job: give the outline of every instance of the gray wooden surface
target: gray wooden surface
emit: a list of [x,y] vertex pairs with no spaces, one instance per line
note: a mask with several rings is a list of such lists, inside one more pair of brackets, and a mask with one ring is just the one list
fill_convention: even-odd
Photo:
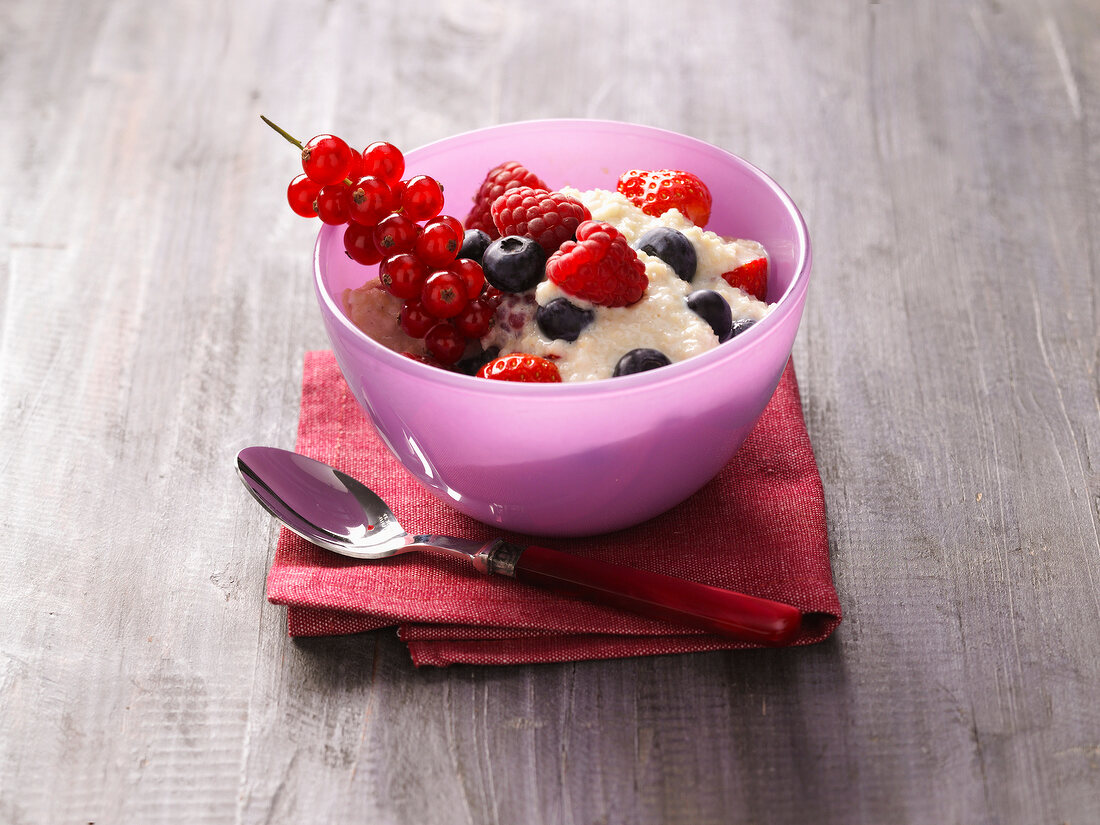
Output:
[[[1097,823],[1100,819],[1100,407],[1098,399],[1100,11],[1093,0],[837,3],[552,3],[182,2],[7,0],[0,5],[0,303],[0,823],[700,823]],[[293,444],[302,353],[326,346],[308,279],[313,226],[292,216],[282,198],[296,158],[257,118],[263,111],[303,135],[325,130],[412,147],[461,130],[537,116],[588,116],[637,121],[689,133],[740,154],[773,174],[803,208],[815,243],[815,279],[795,353],[808,423],[825,481],[835,576],[847,618],[832,640],[815,648],[510,668],[415,669],[391,632],[293,642],[262,589],[277,530],[238,485],[230,461],[247,443]]]

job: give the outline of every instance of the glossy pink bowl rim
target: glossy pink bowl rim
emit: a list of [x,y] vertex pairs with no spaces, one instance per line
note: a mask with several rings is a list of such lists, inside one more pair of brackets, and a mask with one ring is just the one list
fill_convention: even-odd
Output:
[[742,158],[705,141],[665,129],[622,121],[562,118],[518,121],[458,133],[424,145],[405,153],[406,160],[418,158],[460,140],[490,133],[503,134],[513,130],[526,130],[539,125],[615,128],[644,132],[695,145],[700,150],[719,153],[763,182],[783,205],[796,227],[800,253],[794,276],[767,316],[744,333],[714,349],[659,369],[611,379],[553,384],[490,381],[426,365],[392,350],[375,341],[355,326],[333,299],[324,283],[321,259],[322,244],[326,232],[340,231],[342,227],[321,226],[314,249],[314,275],[316,291],[325,308],[350,335],[358,340],[375,356],[392,368],[414,376],[426,377],[426,370],[440,384],[458,389],[508,397],[546,393],[554,397],[582,397],[593,394],[643,389],[655,383],[671,383],[705,372],[765,338],[788,314],[800,312],[809,283],[812,263],[811,244],[805,220],[791,197],[766,173]]

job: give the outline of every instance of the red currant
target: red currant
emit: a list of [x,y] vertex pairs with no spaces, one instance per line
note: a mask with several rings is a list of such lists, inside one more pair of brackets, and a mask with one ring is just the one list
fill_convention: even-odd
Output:
[[389,186],[378,177],[368,176],[360,179],[347,189],[347,204],[350,220],[372,227],[392,212],[396,205]]
[[405,216],[400,214],[392,214],[379,222],[373,231],[374,242],[383,257],[388,257],[394,254],[412,251],[416,240],[421,230],[418,224]]
[[449,215],[441,215],[428,222],[428,224],[443,223],[450,226],[455,235],[459,240],[460,248],[464,238],[465,230],[461,221],[454,217]]
[[426,354],[418,354],[406,351],[400,354],[412,360],[435,367],[441,368],[444,366],[437,361],[437,360]]
[[290,207],[297,214],[303,217],[310,218],[318,216],[314,203],[322,187],[307,176],[303,174],[294,178],[289,185],[287,191],[287,196]]
[[439,319],[449,319],[460,313],[468,301],[463,280],[456,274],[447,270],[441,270],[431,273],[423,283],[421,294],[421,300],[427,312]]
[[426,175],[419,175],[404,182],[405,186],[401,194],[401,206],[408,217],[414,220],[421,221],[429,219],[439,215],[444,205],[444,197],[439,182]]
[[349,166],[348,172],[346,177],[351,180],[354,181],[367,175],[363,170],[363,154],[353,147],[349,147],[352,154],[352,160]]
[[347,177],[350,166],[353,160],[352,151],[346,142],[339,138],[328,134],[322,134],[311,138],[305,145],[302,151],[302,163],[305,174],[318,183],[324,186],[339,183]]
[[373,143],[366,147],[362,154],[364,175],[372,175],[380,178],[392,187],[401,179],[405,166],[403,155],[396,147],[389,143],[379,141]]
[[474,339],[483,337],[490,329],[494,316],[494,309],[487,303],[481,300],[474,300],[469,302],[463,310],[454,318],[453,323],[460,333],[467,338]]
[[349,218],[344,184],[322,186],[315,203],[317,214],[324,223],[332,225],[340,225],[348,222]]
[[373,232],[371,228],[353,222],[348,224],[345,230],[343,238],[345,249],[350,258],[363,265],[372,265],[377,263],[381,260],[381,256],[376,247],[373,240]]
[[484,293],[481,297],[494,309],[502,303],[505,293],[501,290],[488,284],[485,289]]
[[399,325],[408,335],[414,338],[423,338],[432,327],[437,324],[439,320],[427,312],[419,301],[409,301],[403,305],[399,315]]
[[482,266],[472,259],[457,259],[448,266],[449,270],[459,275],[462,279],[466,288],[466,295],[472,299],[480,295],[485,284],[485,280]]
[[419,297],[428,274],[426,267],[413,255],[408,253],[401,253],[385,259],[380,268],[380,279],[384,287],[389,293],[406,300]]
[[466,347],[466,341],[450,323],[442,322],[432,327],[425,336],[425,345],[428,351],[441,363],[448,366],[455,364],[462,356]]
[[437,219],[426,223],[415,244],[415,252],[424,263],[431,267],[443,268],[455,262],[458,251],[461,246],[462,234],[456,234],[450,225]]

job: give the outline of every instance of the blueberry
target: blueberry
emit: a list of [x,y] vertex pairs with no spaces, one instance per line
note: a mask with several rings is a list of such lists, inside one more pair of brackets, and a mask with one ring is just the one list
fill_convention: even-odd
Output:
[[687,295],[686,302],[689,308],[709,324],[721,343],[730,337],[733,322],[731,308],[725,299],[717,292],[713,290],[699,290]]
[[482,366],[495,358],[499,355],[499,347],[492,346],[481,352],[476,353],[460,360],[454,366],[455,371],[471,376],[475,375]]
[[690,282],[694,278],[697,266],[697,254],[690,240],[679,231],[666,227],[657,227],[646,232],[635,244],[635,248],[660,259],[670,266],[680,279]]
[[573,304],[564,297],[554,299],[544,306],[539,306],[536,312],[536,322],[541,332],[549,338],[574,342],[583,329],[594,320],[595,314],[593,310],[583,309]]
[[726,341],[742,333],[751,327],[756,323],[755,319],[749,318],[741,318],[734,322],[728,337]]
[[546,259],[546,254],[542,247],[533,239],[520,236],[505,236],[492,242],[485,251],[482,262],[485,278],[493,286],[505,292],[519,293],[531,289],[541,281],[544,275]]
[[474,260],[480,264],[483,258],[484,252],[491,242],[489,235],[481,229],[470,229],[465,232],[462,245],[456,257]]
[[632,374],[650,370],[669,365],[671,361],[666,355],[657,350],[650,348],[637,348],[626,353],[617,363],[613,373],[613,377]]

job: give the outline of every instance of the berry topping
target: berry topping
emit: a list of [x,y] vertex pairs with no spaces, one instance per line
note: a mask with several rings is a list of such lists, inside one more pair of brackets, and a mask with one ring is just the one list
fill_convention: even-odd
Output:
[[608,307],[628,306],[640,300],[648,284],[644,265],[622,235],[607,222],[587,221],[578,226],[577,241],[567,241],[551,256],[546,265],[546,277],[568,294],[586,301]]
[[482,267],[475,261],[468,259],[459,259],[452,262],[447,268],[460,276],[465,284],[466,294],[472,298],[480,295],[485,285],[485,279]]
[[553,362],[541,357],[523,353],[515,353],[493,359],[478,370],[477,377],[498,380],[537,383],[561,383],[561,377],[557,367]]
[[464,223],[467,229],[479,229],[487,233],[492,240],[501,235],[495,225],[490,211],[493,203],[501,194],[510,189],[523,186],[547,190],[548,185],[518,162],[511,161],[502,164],[490,170],[474,198],[474,205]]
[[440,214],[444,204],[444,198],[441,186],[435,179],[425,175],[419,175],[404,182],[400,197],[400,206],[411,220],[422,221],[432,218]]
[[467,229],[464,234],[464,238],[457,257],[460,259],[468,259],[481,263],[485,251],[492,240],[485,231],[478,229]]
[[326,185],[321,188],[315,202],[316,213],[323,223],[331,225],[340,225],[348,222],[349,216],[347,201],[347,188],[343,183],[331,185]]
[[683,233],[668,227],[657,227],[648,231],[634,244],[635,248],[663,261],[673,270],[680,279],[689,282],[693,280],[697,267],[697,253],[691,242]]
[[421,292],[421,302],[428,313],[440,319],[449,319],[455,317],[466,307],[468,300],[464,283],[461,276],[448,270],[441,270],[432,273],[425,279]]
[[734,322],[727,340],[737,336],[749,329],[757,322],[754,318],[741,318]]
[[731,285],[762,301],[766,300],[767,296],[768,264],[767,258],[758,258],[721,275],[724,280]]
[[487,334],[492,325],[495,311],[487,302],[480,300],[470,300],[453,321],[454,325],[462,335],[469,339],[475,339],[480,338]]
[[407,253],[399,253],[388,258],[381,263],[379,278],[387,292],[395,296],[407,300],[419,297],[428,274],[426,267],[414,255]]
[[352,158],[346,177],[346,178],[354,181],[367,175],[363,170],[363,154],[353,147],[350,148]]
[[308,177],[323,186],[342,182],[347,176],[354,159],[352,150],[344,140],[329,134],[322,134],[312,138],[303,146],[301,155],[303,170]]
[[671,361],[666,355],[657,350],[649,348],[639,348],[630,351],[620,358],[613,371],[613,377],[627,375],[646,371],[669,365]]
[[410,359],[435,367],[442,367],[441,364],[429,355],[415,353],[407,351],[405,351],[400,354]]
[[421,231],[421,227],[416,222],[401,214],[393,214],[381,220],[373,230],[374,243],[383,257],[389,257],[398,253],[411,252]]
[[361,174],[374,176],[380,178],[392,187],[400,181],[405,168],[404,158],[399,149],[391,144],[379,141],[371,144],[363,151],[361,162]]
[[537,188],[525,187],[516,187],[505,192],[492,203],[491,215],[498,232],[501,236],[514,235],[525,236],[535,239],[549,256],[564,242],[573,239],[579,223],[592,219],[589,211],[582,203],[566,195]]
[[551,339],[558,339],[571,342],[576,340],[582,330],[594,320],[595,314],[593,310],[583,309],[573,304],[566,299],[558,297],[543,306],[539,306],[536,312],[536,322],[542,334]]
[[345,230],[343,238],[345,250],[351,259],[363,265],[370,265],[378,263],[381,258],[373,239],[373,229],[357,223],[349,223]]
[[485,277],[489,284],[503,291],[516,293],[525,291],[534,287],[543,279],[546,263],[546,253],[538,243],[531,238],[515,236],[507,236],[493,241],[485,251],[482,264]]
[[478,352],[473,355],[460,359],[454,366],[455,371],[460,372],[467,375],[474,376],[483,366],[497,357],[499,353],[499,347],[492,346],[482,352]]
[[461,229],[456,232],[454,226],[442,218],[436,218],[426,224],[415,242],[414,251],[421,261],[430,267],[443,268],[454,262],[460,246],[462,235]]
[[318,216],[314,204],[321,189],[321,185],[312,180],[307,175],[303,174],[294,178],[288,186],[287,195],[288,201],[293,211],[301,217],[312,218]]
[[462,335],[449,323],[444,321],[438,323],[429,330],[424,339],[427,350],[443,365],[450,366],[458,362],[465,352],[466,342]]
[[345,189],[347,207],[350,220],[373,228],[394,210],[396,201],[389,186],[382,179],[367,175]]
[[450,227],[458,242],[460,247],[464,237],[464,228],[461,222],[455,217],[448,215],[440,215],[427,222],[426,226],[437,223],[443,223]]
[[731,309],[727,301],[717,292],[713,290],[699,290],[687,295],[686,302],[689,308],[707,322],[721,343],[729,338],[733,322]]
[[399,316],[399,327],[412,338],[423,338],[431,328],[437,324],[439,320],[427,312],[420,301],[409,301],[402,306]]
[[657,216],[675,207],[697,226],[704,227],[709,220],[712,202],[711,195],[706,185],[692,173],[674,170],[629,170],[621,176],[617,184],[618,191],[638,206],[645,214]]

